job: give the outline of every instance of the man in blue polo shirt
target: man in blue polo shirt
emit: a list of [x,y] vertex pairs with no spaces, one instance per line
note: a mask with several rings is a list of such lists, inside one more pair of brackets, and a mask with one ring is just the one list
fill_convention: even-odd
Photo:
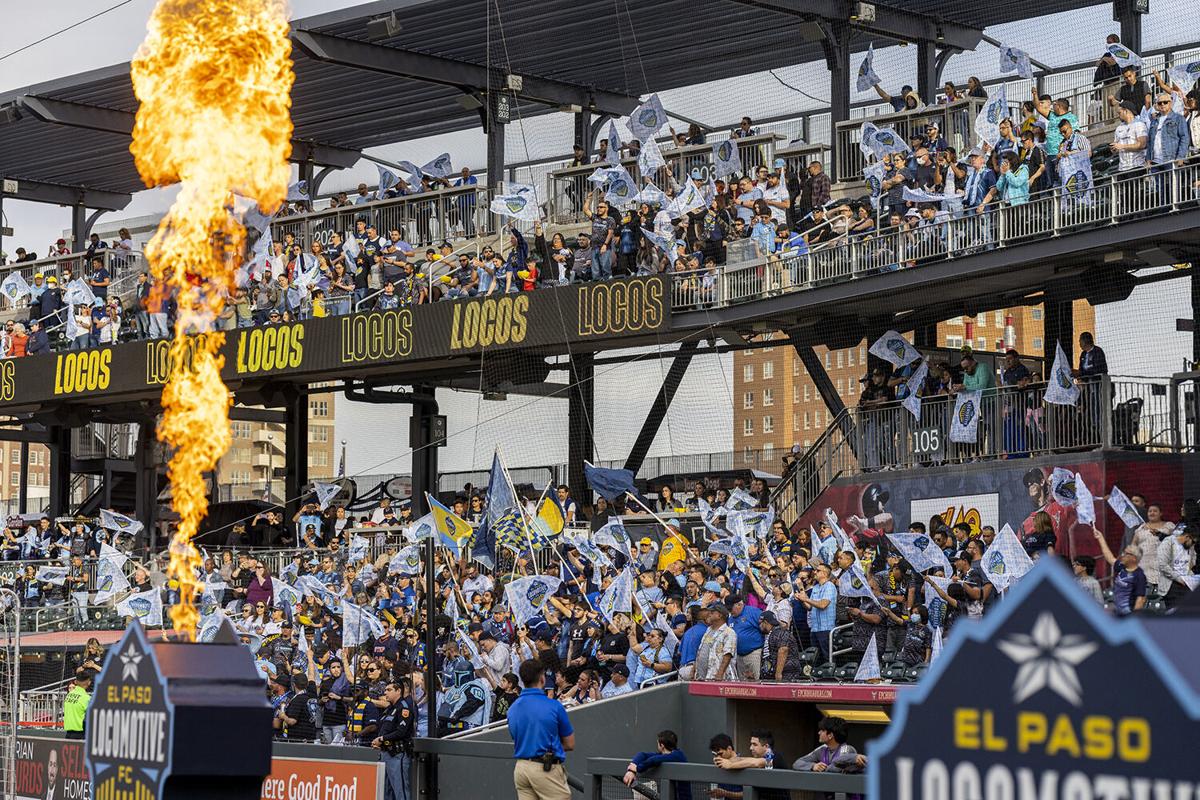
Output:
[[526,687],[510,707],[507,718],[508,728],[514,744],[514,756],[517,760],[513,775],[516,792],[519,800],[570,800],[571,793],[566,780],[565,751],[574,750],[574,733],[565,709],[559,701],[550,698],[544,693],[545,673],[542,663],[536,659],[523,661],[518,670],[521,683]]
[[730,609],[730,623],[737,636],[737,651],[738,671],[740,679],[754,682],[758,681],[764,638],[759,626],[762,611],[758,608],[746,605],[742,596],[734,595],[726,599]]

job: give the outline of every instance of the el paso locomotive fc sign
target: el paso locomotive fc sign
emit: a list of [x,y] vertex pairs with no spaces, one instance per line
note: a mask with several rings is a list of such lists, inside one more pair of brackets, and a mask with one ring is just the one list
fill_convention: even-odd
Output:
[[160,800],[170,770],[174,708],[167,695],[166,684],[154,653],[139,622],[134,620],[116,647],[110,650],[97,682],[85,725],[85,755],[92,781],[92,800]]
[[[367,367],[403,367],[485,352],[540,348],[561,351],[571,344],[641,336],[666,330],[669,325],[670,297],[664,277],[646,276],[512,294],[504,294],[241,329],[224,334],[222,378],[228,383],[341,375],[348,369]],[[0,408],[29,406],[52,401],[156,395],[175,366],[169,358],[170,341],[159,339],[21,359],[0,360]]]
[[902,694],[895,719],[883,738],[868,745],[870,797],[888,800],[1192,800],[1200,797],[1200,698],[1136,620],[1119,620],[1109,616],[1077,586],[1063,567],[1044,558],[980,624],[964,623],[916,691]]

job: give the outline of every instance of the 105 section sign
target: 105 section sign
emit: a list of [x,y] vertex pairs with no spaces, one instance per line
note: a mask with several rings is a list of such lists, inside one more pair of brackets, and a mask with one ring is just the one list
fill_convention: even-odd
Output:
[[174,709],[167,696],[165,680],[140,623],[135,620],[129,626],[119,644],[110,650],[99,678],[87,717],[85,729],[86,759],[92,779],[94,800],[161,800],[163,788],[170,771],[172,731]]

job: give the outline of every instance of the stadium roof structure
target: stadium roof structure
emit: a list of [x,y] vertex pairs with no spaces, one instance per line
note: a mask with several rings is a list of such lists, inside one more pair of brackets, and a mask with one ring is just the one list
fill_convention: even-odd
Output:
[[[531,116],[556,110],[586,110],[598,115],[629,113],[643,94],[826,58],[831,24],[848,26],[850,50],[865,50],[869,40],[884,38],[917,42],[951,52],[975,47],[985,27],[1020,18],[1020,6],[959,0],[890,0],[873,3],[874,22],[859,17],[859,4],[843,0],[667,0],[603,8],[576,0],[507,0],[497,18],[493,0],[383,0],[292,22],[296,79],[293,91],[294,162],[340,169],[354,165],[362,149],[479,126],[486,115],[488,87],[508,86],[506,75],[521,76],[522,87],[515,91],[513,116]],[[0,94],[0,176],[19,180],[21,199],[112,210],[124,207],[131,193],[143,188],[128,148],[137,102],[131,87],[128,64],[120,64]],[[1097,4],[1087,0],[1044,0],[1037,9],[1041,16]]]

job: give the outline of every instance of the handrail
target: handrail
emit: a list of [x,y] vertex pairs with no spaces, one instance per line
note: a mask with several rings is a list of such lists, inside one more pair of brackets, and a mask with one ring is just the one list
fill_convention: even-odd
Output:
[[[710,764],[669,762],[656,765],[652,774],[659,783],[659,796],[663,799],[673,797],[673,786],[662,786],[679,782],[715,784],[739,783],[744,786],[766,789],[796,790],[804,792],[860,794],[866,791],[866,776],[861,774],[799,771],[790,769],[760,769],[726,770]],[[619,779],[624,775],[629,762],[627,758],[594,758],[587,759],[587,773],[593,777],[594,797],[604,797],[600,785],[604,777]]]

